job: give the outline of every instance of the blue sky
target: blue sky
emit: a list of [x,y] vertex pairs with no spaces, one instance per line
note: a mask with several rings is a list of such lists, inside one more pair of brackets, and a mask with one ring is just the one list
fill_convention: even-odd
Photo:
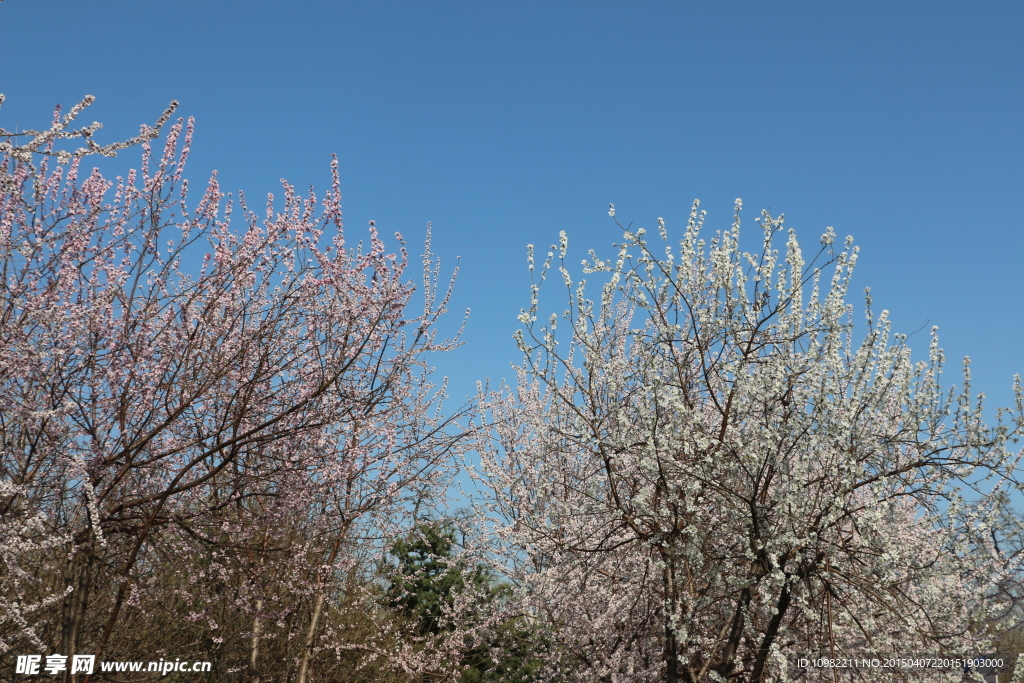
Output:
[[[1013,373],[1024,373],[1024,218],[1024,2],[656,2],[558,1],[313,2],[8,0],[0,5],[1,91],[8,96],[0,117],[6,128],[43,126],[57,102],[69,106],[90,93],[98,99],[85,118],[105,122],[101,143],[130,136],[177,98],[180,114],[197,118],[197,133],[188,172],[194,187],[218,168],[224,190],[243,189],[252,201],[277,188],[282,177],[299,186],[328,187],[330,154],[340,156],[347,233],[359,236],[372,218],[386,235],[401,230],[415,253],[432,221],[436,251],[450,268],[462,257],[451,325],[468,306],[472,311],[462,349],[435,362],[459,396],[472,392],[475,379],[508,377],[517,355],[511,336],[519,309],[529,303],[525,244],[549,245],[566,229],[574,261],[620,238],[606,208],[614,201],[619,220],[653,228],[658,215],[680,230],[694,198],[701,198],[711,228],[728,227],[734,197],[744,198],[748,235],[761,208],[781,213],[810,245],[828,225],[855,237],[862,250],[855,286],[872,286],[876,308],[891,310],[896,330],[908,332],[936,323],[949,361],[947,381],[959,380],[959,356],[973,356],[976,387],[1005,404]],[[554,288],[541,309],[561,309]],[[926,327],[911,345],[927,347]]]

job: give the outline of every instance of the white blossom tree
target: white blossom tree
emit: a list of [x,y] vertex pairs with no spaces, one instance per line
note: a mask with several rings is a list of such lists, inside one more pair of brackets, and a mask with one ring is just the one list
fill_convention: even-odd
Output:
[[[985,423],[981,396],[972,397],[967,361],[960,392],[940,387],[943,356],[933,329],[927,360],[914,362],[905,336],[891,334],[887,310],[875,317],[868,297],[866,326],[859,342],[847,293],[857,254],[850,237],[837,252],[831,227],[822,237],[819,255],[807,263],[792,230],[781,253],[772,246],[784,220],[762,213],[763,243],[757,254],[741,251],[738,199],[733,227],[704,240],[698,203],[676,247],[659,218],[660,241],[649,241],[644,230],[626,229],[616,257],[605,261],[592,252],[582,271],[605,281],[595,302],[566,266],[567,236],[546,255],[517,339],[523,355],[516,386],[484,397],[485,416],[495,424],[491,439],[480,442],[480,484],[489,494],[486,508],[525,614],[544,627],[547,638],[545,680],[702,682],[711,681],[857,680],[948,680],[952,670],[905,663],[901,668],[831,670],[798,667],[798,658],[959,657],[984,651],[986,627],[1015,601],[1018,558],[1008,540],[1020,536],[1007,504],[1021,454],[1010,449],[1024,427],[1020,381],[1014,383],[1015,407],[998,411],[995,427]],[[538,322],[540,282],[557,266],[569,303],[562,313]]]

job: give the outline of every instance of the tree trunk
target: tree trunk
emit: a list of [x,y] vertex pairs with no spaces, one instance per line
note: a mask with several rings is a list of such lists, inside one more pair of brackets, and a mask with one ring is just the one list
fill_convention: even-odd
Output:
[[250,656],[250,669],[252,673],[251,683],[260,683],[261,677],[257,669],[258,658],[259,654],[259,644],[262,627],[262,623],[259,614],[262,609],[264,604],[262,599],[258,599],[256,603],[256,610],[257,614],[254,618],[253,629],[253,635],[251,643]]
[[776,612],[769,624],[761,643],[750,679],[751,683],[761,683],[765,678],[767,659],[791,601],[791,593],[789,584],[785,584],[782,589],[776,608]]
[[[61,647],[60,653],[67,656],[69,662],[77,652],[78,638],[87,608],[91,581],[91,572],[94,561],[91,545],[86,545],[82,551],[85,555],[84,559],[75,558],[72,568],[72,576],[68,579],[69,586],[75,582],[75,574],[77,574],[77,586],[64,600],[62,612]],[[64,673],[64,680],[69,682],[73,680],[69,670]]]
[[674,632],[671,628],[667,626],[664,650],[664,654],[666,661],[666,683],[678,683],[679,679],[679,664],[676,640]]
[[[303,645],[303,655],[299,673],[297,683],[307,683],[306,678],[316,630],[325,598],[325,593],[321,592],[316,599],[309,627]],[[332,565],[337,557],[343,541],[347,535],[348,527],[347,523],[342,526],[341,532],[336,539],[327,561],[328,566]]]
[[664,606],[665,611],[664,620],[665,637],[664,644],[664,657],[666,664],[666,683],[679,683],[679,662],[677,641],[673,621],[676,610],[676,603],[674,589],[673,565],[663,550],[662,555],[666,562],[666,566],[663,572],[663,580],[665,593]]
[[307,683],[307,674],[309,661],[313,645],[313,641],[325,598],[324,593],[320,593],[316,599],[315,604],[310,623],[303,645],[303,655],[298,676],[297,683]]

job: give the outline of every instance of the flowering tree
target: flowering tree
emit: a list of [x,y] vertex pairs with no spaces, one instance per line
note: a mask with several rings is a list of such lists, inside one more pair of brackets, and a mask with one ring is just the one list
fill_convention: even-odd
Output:
[[[415,288],[407,281],[405,250],[390,254],[371,223],[366,243],[350,244],[343,239],[337,163],[332,164],[333,186],[319,205],[312,191],[303,199],[286,183],[280,208],[269,196],[264,217],[224,199],[214,174],[198,202],[190,202],[183,174],[193,122],[171,124],[159,158],[150,147],[173,108],[131,141],[103,147],[92,140],[99,124],[72,131],[71,122],[92,100],[88,98],[44,131],[0,132],[0,517],[0,656],[20,643],[70,656],[79,652],[142,660],[164,652],[217,660],[224,672],[277,673],[264,655],[273,640],[284,641],[291,673],[304,682],[317,655],[352,648],[339,628],[360,557],[379,539],[399,534],[408,499],[433,500],[445,488],[458,438],[438,409],[443,392],[431,387],[423,353],[451,349],[455,340],[437,340],[433,326],[447,306],[450,287],[438,289],[437,267],[428,249],[424,257],[423,312],[407,317]],[[90,153],[110,156],[130,145],[142,146],[142,168],[112,182],[81,164]],[[162,615],[196,643],[184,654],[151,630]],[[421,659],[395,665],[429,670],[431,662]],[[73,152],[60,146],[69,139],[86,144]]]
[[[733,227],[705,241],[697,203],[677,248],[659,219],[661,244],[649,242],[644,230],[628,230],[615,258],[584,260],[584,272],[606,279],[595,302],[565,266],[566,236],[549,253],[539,273],[542,282],[555,261],[568,293],[567,310],[538,323],[539,281],[517,338],[524,356],[516,387],[486,398],[496,440],[479,444],[489,514],[525,611],[559,644],[546,655],[545,680],[702,682],[706,681],[831,680],[839,671],[799,667],[799,658],[961,657],[982,651],[984,625],[1004,616],[1016,597],[1018,555],[1006,541],[1020,532],[1005,508],[1020,454],[1010,450],[1024,426],[1019,379],[1013,411],[999,410],[996,427],[984,424],[981,397],[971,398],[967,363],[961,393],[939,388],[943,357],[933,332],[928,360],[913,363],[904,336],[891,336],[887,311],[875,318],[868,303],[866,335],[857,343],[847,292],[857,253],[850,238],[837,253],[831,228],[822,236],[819,255],[807,263],[791,230],[782,255],[772,246],[784,220],[762,214],[763,248],[756,254],[740,251],[739,201]],[[843,680],[947,680],[952,667],[928,668],[919,660],[894,669],[861,668],[842,671]]]

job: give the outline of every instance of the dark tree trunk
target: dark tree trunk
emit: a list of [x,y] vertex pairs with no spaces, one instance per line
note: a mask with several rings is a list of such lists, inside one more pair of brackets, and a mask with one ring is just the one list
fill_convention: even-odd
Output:
[[[91,546],[86,545],[82,552],[73,562],[70,575],[68,579],[68,585],[74,585],[74,589],[64,600],[62,607],[61,649],[60,654],[67,655],[69,664],[77,651],[78,641],[88,604],[92,570],[94,559]],[[73,681],[69,666],[62,679],[69,683]]]

